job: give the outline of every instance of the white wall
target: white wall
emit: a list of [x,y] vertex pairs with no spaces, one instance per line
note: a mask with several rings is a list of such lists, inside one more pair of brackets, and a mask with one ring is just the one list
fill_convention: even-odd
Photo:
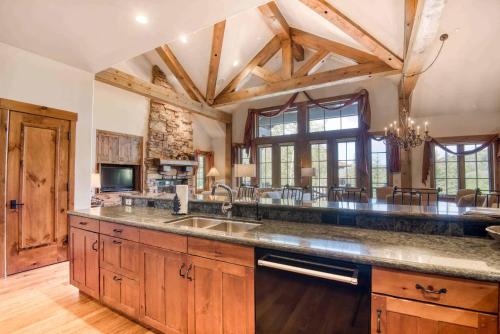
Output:
[[[134,93],[129,92],[100,82],[95,82],[93,130],[92,135],[92,166],[95,166],[95,130],[105,130],[143,136],[146,143],[147,138],[149,109],[149,99]],[[216,168],[223,174],[224,172],[224,164],[225,148],[224,144],[225,132],[225,128],[222,123],[208,119],[204,117],[193,115],[193,145],[195,149],[206,151],[214,151]],[[152,64],[148,58],[144,56],[140,56],[116,65],[114,67],[149,82],[151,81],[151,74]],[[222,145],[220,145],[221,139],[222,137]]]
[[85,208],[90,206],[90,173],[91,167],[90,162],[91,150],[90,146],[91,138],[93,91],[94,75],[64,64],[0,43],[0,97],[40,105],[56,108],[78,113],[78,119],[76,133],[75,190],[75,208]]

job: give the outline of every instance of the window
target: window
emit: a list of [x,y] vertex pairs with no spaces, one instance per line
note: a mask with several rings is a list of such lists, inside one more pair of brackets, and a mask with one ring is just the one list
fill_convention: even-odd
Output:
[[287,185],[291,186],[295,185],[294,160],[295,162],[295,149],[294,145],[280,145],[280,179],[282,187]]
[[[456,155],[451,154],[436,146],[435,149],[435,187],[442,189],[444,194],[449,195],[455,195],[459,187],[459,183],[458,160]],[[457,152],[457,145],[446,145],[447,148],[454,152]]]
[[260,184],[258,185],[262,188],[268,188],[272,187],[272,147],[267,146],[258,148],[259,180]]
[[346,187],[356,187],[356,148],[355,141],[346,141],[344,142],[338,142],[337,145],[338,157],[337,161],[338,177],[339,186]]
[[379,141],[372,138],[371,141],[371,179],[372,197],[376,197],[376,188],[383,187],[387,186],[387,177],[388,173],[387,162],[387,149],[386,145],[383,141]]
[[205,185],[206,165],[206,158],[203,154],[198,157],[198,167],[196,177],[196,189],[199,190],[203,190],[205,189]]
[[[464,155],[465,184],[465,188],[470,189],[475,189],[479,188],[481,191],[488,192],[490,189],[490,179],[489,154],[489,150],[490,149],[486,148],[474,154]],[[481,146],[476,144],[471,144],[469,145],[464,145],[464,151],[469,151]]]
[[[242,148],[238,151],[240,151],[240,163],[243,164],[250,164],[250,155],[248,150],[244,148]],[[251,183],[251,177],[242,177],[241,179],[241,183],[246,185],[250,185]]]
[[258,132],[257,137],[267,137],[288,135],[297,134],[297,110],[290,110],[277,116],[268,118],[269,117],[258,116]]
[[[309,107],[309,132],[318,132],[351,129],[358,128],[358,103],[356,102],[347,107],[336,110],[328,110],[315,106]],[[340,105],[338,103],[336,104],[330,104],[326,105],[331,107]]]
[[317,191],[322,195],[327,195],[328,179],[328,173],[327,150],[327,143],[311,143],[311,160],[312,166],[315,170],[315,175],[312,179],[312,187],[316,188],[315,191]]

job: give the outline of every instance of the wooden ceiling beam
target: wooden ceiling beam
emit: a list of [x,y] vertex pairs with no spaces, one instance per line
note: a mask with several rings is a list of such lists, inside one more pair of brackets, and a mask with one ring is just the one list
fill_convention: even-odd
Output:
[[309,75],[315,68],[327,58],[330,53],[329,51],[323,50],[319,50],[313,54],[294,74],[293,77],[295,78]]
[[281,75],[283,79],[289,79],[292,77],[293,73],[293,69],[294,65],[293,61],[292,40],[288,39],[281,42],[282,58],[282,62]]
[[327,20],[339,28],[359,43],[368,49],[368,50],[394,69],[402,69],[403,63],[401,59],[354,22],[331,5],[325,0],[299,0]]
[[251,74],[254,68],[258,66],[264,66],[278,51],[281,47],[280,39],[275,35],[259,52],[232,80],[218,95],[217,97],[228,93],[233,92],[237,89],[239,84],[250,74]]
[[156,85],[140,79],[134,76],[116,69],[110,68],[95,75],[95,80],[138,94],[162,103],[166,103],[199,115],[225,123],[231,123],[232,119],[231,115],[217,109],[205,105],[199,102],[192,100],[185,96],[177,93],[172,90]]
[[365,52],[334,41],[329,40],[310,33],[299,30],[300,29],[291,28],[292,39],[293,39],[295,43],[303,45],[303,46],[317,50],[325,50],[338,55],[351,59],[360,64],[376,62],[380,61],[377,57]]
[[216,86],[219,68],[222,49],[224,36],[225,27],[226,21],[224,20],[214,25],[213,29],[213,33],[211,51],[208,77],[207,81],[206,98],[208,104],[213,104],[215,98]]
[[395,70],[383,62],[379,62],[375,63],[361,64],[314,74],[307,76],[285,80],[279,82],[271,83],[256,87],[245,89],[235,92],[225,94],[216,98],[214,105],[218,106],[230,104],[237,102],[254,100],[263,98],[291,93],[310,89],[314,89],[340,83],[354,78],[359,79],[370,78],[376,76],[388,75],[400,73],[400,70]]
[[272,72],[269,70],[265,68],[258,66],[257,66],[253,69],[252,73],[263,80],[267,82],[275,82],[280,81],[283,79],[282,78],[279,74]]
[[200,102],[206,103],[205,99],[188,74],[178,60],[168,45],[164,45],[156,48],[158,54],[179,82],[191,99]]
[[417,83],[419,76],[414,74],[419,73],[423,70],[425,63],[429,58],[434,49],[432,47],[439,37],[439,29],[441,17],[445,6],[446,0],[418,0],[415,9],[412,8],[412,1],[407,1],[407,8],[404,12],[409,12],[405,16],[411,18],[411,12],[414,11],[413,27],[406,30],[411,32],[409,39],[404,43],[408,45],[405,54],[403,72],[406,77],[402,82],[400,95],[404,93],[407,99],[410,97]]
[[[279,37],[281,41],[289,40],[291,37],[290,31],[290,27],[279,9],[274,1],[271,1],[266,4],[259,7],[258,8],[265,22],[275,35]],[[292,42],[293,55],[296,61],[304,61],[304,50],[302,46]]]

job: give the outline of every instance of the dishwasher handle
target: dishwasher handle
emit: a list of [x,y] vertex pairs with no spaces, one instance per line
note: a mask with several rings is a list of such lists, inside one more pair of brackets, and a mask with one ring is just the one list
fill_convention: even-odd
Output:
[[[258,266],[281,270],[304,275],[314,277],[325,279],[338,282],[351,284],[352,285],[358,285],[358,269],[350,269],[344,268],[348,271],[352,271],[353,272],[352,276],[348,276],[326,272],[323,271],[310,269],[292,265],[275,262],[268,260],[266,255],[257,261]],[[299,262],[314,264],[313,262],[300,260],[296,261]],[[281,257],[288,260],[294,261],[296,259]]]

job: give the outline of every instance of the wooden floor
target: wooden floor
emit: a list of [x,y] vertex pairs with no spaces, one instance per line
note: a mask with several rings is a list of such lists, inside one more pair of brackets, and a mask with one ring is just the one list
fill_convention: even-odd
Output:
[[139,325],[123,317],[82,294],[75,288],[69,285],[69,265],[67,262],[11,276],[6,279],[0,279],[0,334],[29,333],[66,333],[83,333],[87,334],[102,333],[111,334],[120,333],[152,333]]

